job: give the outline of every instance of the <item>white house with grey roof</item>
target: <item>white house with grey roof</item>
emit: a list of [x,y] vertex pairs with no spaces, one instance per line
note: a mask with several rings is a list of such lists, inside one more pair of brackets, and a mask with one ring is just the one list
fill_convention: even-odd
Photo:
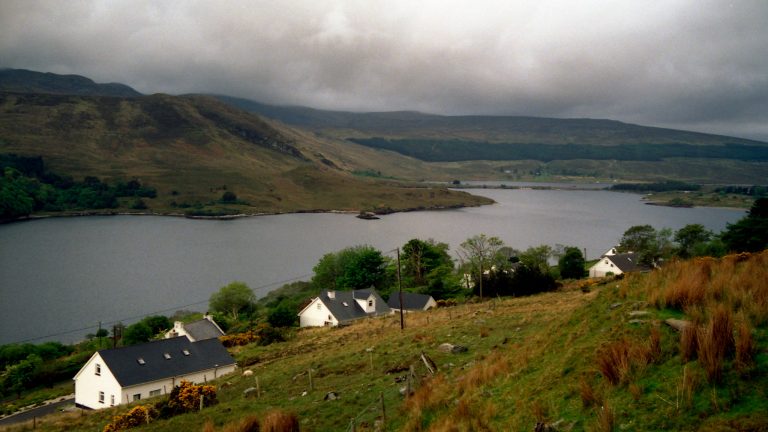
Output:
[[376,291],[372,289],[349,291],[336,291],[330,290],[321,292],[319,296],[315,298],[303,309],[298,314],[301,327],[320,326],[334,326],[345,325],[362,318],[371,317],[389,314],[391,310]]
[[[429,295],[409,292],[402,292],[402,309],[405,311],[423,311],[437,306],[437,304],[433,297]],[[393,311],[399,311],[401,308],[401,304],[400,293],[393,292],[389,298],[388,305]]]
[[174,327],[165,334],[165,338],[169,338],[181,336],[187,336],[192,342],[224,336],[225,332],[218,326],[210,314],[205,314],[203,319],[191,322],[186,324],[180,321],[174,322]]
[[185,335],[126,347],[97,351],[73,378],[75,382],[75,406],[93,409],[100,409],[169,393],[183,380],[195,383],[203,383],[234,371],[236,366],[235,361],[218,339],[208,339],[192,343]]
[[619,275],[625,273],[637,271],[647,271],[651,269],[647,266],[639,263],[639,256],[633,252],[617,253],[614,247],[601,257],[599,261],[594,264],[589,270],[589,277],[603,277],[610,274],[615,275]]

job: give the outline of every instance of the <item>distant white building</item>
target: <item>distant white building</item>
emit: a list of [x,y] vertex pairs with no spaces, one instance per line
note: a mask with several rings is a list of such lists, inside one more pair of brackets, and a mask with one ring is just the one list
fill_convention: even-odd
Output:
[[[436,302],[432,296],[423,294],[407,292],[402,292],[402,309],[405,311],[423,311],[437,306]],[[400,302],[400,296],[399,292],[393,292],[389,298],[388,305],[393,311],[399,312],[401,307]]]
[[182,380],[198,383],[206,382],[234,371],[236,366],[235,361],[218,339],[208,339],[192,343],[185,335],[126,347],[97,351],[73,378],[75,382],[75,402],[78,407],[100,409],[169,393]]
[[165,338],[171,338],[181,336],[186,336],[193,342],[213,338],[217,338],[226,334],[216,323],[210,314],[205,314],[203,319],[185,324],[183,322],[179,321],[174,322],[174,326],[172,329],[165,333]]
[[637,255],[631,252],[627,253],[619,253],[613,248],[601,257],[599,261],[589,268],[589,277],[593,278],[598,277],[603,277],[610,274],[615,275],[619,275],[625,273],[637,271],[646,271],[650,269],[649,267],[640,263]]
[[388,314],[391,310],[376,291],[372,289],[344,291],[324,291],[310,302],[307,306],[298,313],[300,323],[300,327],[317,326],[336,326],[348,324],[357,319]]

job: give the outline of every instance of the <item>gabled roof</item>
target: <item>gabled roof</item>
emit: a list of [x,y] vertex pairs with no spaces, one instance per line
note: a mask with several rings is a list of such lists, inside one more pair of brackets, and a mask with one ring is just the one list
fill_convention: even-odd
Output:
[[142,383],[155,381],[167,378],[234,364],[234,360],[218,339],[209,339],[191,343],[186,336],[169,338],[126,347],[97,351],[120,385],[126,387]]
[[[369,316],[374,316],[389,313],[390,309],[375,290],[364,289],[366,290],[344,291],[333,291],[333,297],[329,296],[329,291],[322,291],[318,298],[329,310],[339,322],[345,322]],[[373,296],[375,303],[375,312],[368,314],[360,306],[356,300],[366,300]]]
[[640,263],[639,258],[636,254],[631,252],[629,253],[618,253],[614,255],[605,256],[604,259],[609,259],[617,267],[623,272],[642,271],[649,270],[649,267]]
[[[428,295],[408,292],[403,292],[403,310],[423,310],[424,308],[432,297]],[[400,294],[394,291],[389,298],[388,303],[389,308],[400,309]]]
[[224,335],[224,332],[214,323],[206,319],[202,319],[184,325],[185,331],[190,335],[193,340],[198,341],[214,338],[217,338]]

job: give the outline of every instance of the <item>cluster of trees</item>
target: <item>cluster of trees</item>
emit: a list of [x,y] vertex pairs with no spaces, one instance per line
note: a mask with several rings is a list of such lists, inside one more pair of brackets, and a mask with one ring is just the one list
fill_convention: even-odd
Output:
[[688,258],[700,256],[708,256],[719,257],[729,252],[757,252],[768,248],[768,198],[761,198],[756,200],[746,216],[735,223],[729,224],[723,232],[716,234],[699,224],[689,224],[674,233],[669,227],[657,230],[649,225],[639,225],[631,227],[623,234],[618,249],[621,252],[635,251],[642,263],[650,265],[672,257]]
[[69,379],[77,372],[84,361],[91,352],[79,356],[74,346],[64,345],[58,342],[46,342],[38,345],[29,343],[0,345],[0,396],[21,395],[24,390],[45,385],[50,386],[59,381]]
[[716,188],[715,191],[719,193],[728,194],[735,194],[751,196],[758,197],[764,197],[768,196],[768,186],[760,186],[756,185],[750,186],[725,186]]
[[701,189],[701,185],[677,181],[669,180],[664,182],[644,183],[624,183],[612,185],[609,189],[613,190],[639,192],[657,192],[680,191],[697,191]]
[[12,155],[3,155],[0,159],[0,219],[11,219],[28,215],[38,211],[55,211],[114,208],[118,207],[118,197],[134,197],[132,207],[139,209],[147,207],[142,198],[153,198],[158,195],[154,188],[143,185],[136,179],[111,185],[93,176],[86,176],[81,183],[69,177],[60,176],[45,169],[42,158],[30,158]]

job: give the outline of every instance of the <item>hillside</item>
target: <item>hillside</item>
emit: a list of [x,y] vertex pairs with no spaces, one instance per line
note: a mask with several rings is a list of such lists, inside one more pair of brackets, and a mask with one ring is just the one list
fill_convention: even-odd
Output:
[[768,143],[740,138],[630,124],[608,119],[568,119],[516,116],[450,116],[427,114],[412,111],[359,113],[321,110],[305,107],[275,106],[239,98],[215,96],[228,103],[282,122],[332,134],[345,138],[381,137],[394,139],[399,138],[471,141],[494,143],[553,145],[558,144],[576,144],[606,146],[634,144],[666,144],[723,145],[727,144],[768,146]]
[[444,116],[410,112],[356,113],[269,105],[238,98],[216,96],[223,101],[281,122],[314,131],[317,135],[352,142],[388,153],[395,152],[421,160],[442,178],[489,180],[539,180],[558,181],[564,179],[620,179],[634,181],[655,181],[671,179],[709,184],[763,184],[768,176],[768,143],[732,137],[636,125],[611,120],[591,119],[563,119],[507,116]]
[[126,85],[118,83],[99,84],[88,78],[77,75],[63,75],[39,72],[21,69],[0,69],[0,91],[23,93],[42,93],[76,95],[98,96],[132,97],[141,96],[141,93]]
[[[284,212],[328,210],[397,210],[419,208],[437,208],[488,203],[489,200],[439,188],[412,187],[382,179],[354,176],[352,172],[373,169],[366,149],[354,154],[332,143],[309,136],[304,132],[274,123],[207,97],[180,97],[157,95],[125,98],[115,97],[1,92],[0,97],[0,153],[42,157],[48,170],[80,180],[89,175],[108,181],[139,179],[141,183],[157,189],[157,197],[145,200],[150,212],[183,213],[192,210],[213,214]],[[236,194],[237,201],[224,204],[220,202],[225,190]],[[417,170],[417,164],[406,160],[399,170]]]
[[[220,404],[197,413],[157,421],[135,430],[222,430],[225,423],[231,429],[248,415],[260,418],[277,409],[297,415],[302,431],[350,430],[353,420],[358,430],[377,430],[384,404],[387,431],[615,430],[656,431],[660,430],[763,431],[768,427],[768,273],[768,252],[674,262],[649,274],[634,274],[623,279],[576,283],[558,292],[527,297],[498,299],[406,315],[406,330],[400,331],[398,317],[365,320],[341,329],[321,328],[300,330],[287,342],[263,346],[250,345],[234,350],[239,364],[255,372],[253,377],[236,374],[218,380]],[[125,407],[96,412],[61,414],[37,423],[41,430],[98,430]],[[411,380],[416,392],[406,399],[399,392],[412,365],[416,376]],[[690,326],[681,333],[663,322],[669,318],[689,320]],[[438,371],[433,377],[420,358],[422,351],[435,362]],[[438,348],[444,343],[466,346],[467,352],[449,353]],[[243,391],[258,384],[262,397],[245,400]],[[337,400],[325,400],[329,391],[338,394]]]

